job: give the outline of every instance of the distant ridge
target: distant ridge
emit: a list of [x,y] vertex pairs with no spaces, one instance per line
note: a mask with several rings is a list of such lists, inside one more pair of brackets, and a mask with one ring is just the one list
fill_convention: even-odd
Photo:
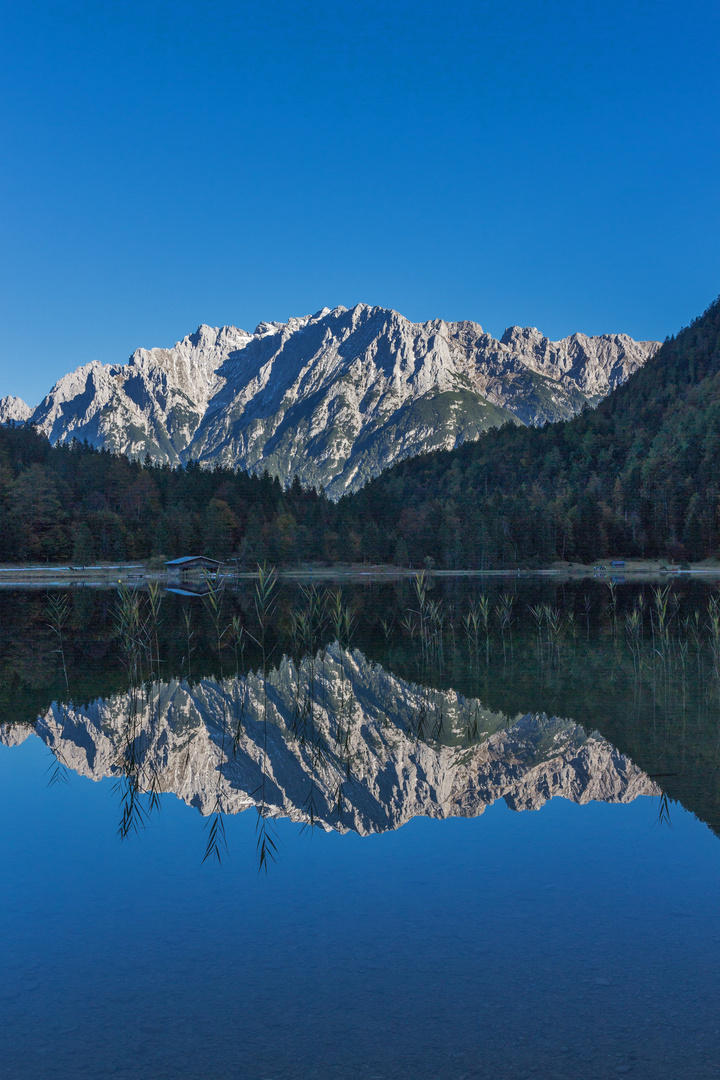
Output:
[[637,342],[624,334],[589,337],[578,333],[554,343],[532,328],[510,327],[498,342],[473,322],[449,323],[439,319],[416,325],[392,310],[360,304],[351,309],[340,307],[280,323],[260,323],[252,334],[231,326],[213,328],[203,325],[170,349],[138,349],[125,365],[89,363],[64,376],[34,410],[17,398],[0,398],[0,422],[31,420],[54,444],[76,438],[136,457],[176,465],[192,460],[272,473],[287,485],[296,474],[304,486],[323,486],[332,499],[357,489],[399,460],[437,449],[451,449],[505,423],[536,426],[571,417],[588,404],[595,405],[654,355],[659,342]]

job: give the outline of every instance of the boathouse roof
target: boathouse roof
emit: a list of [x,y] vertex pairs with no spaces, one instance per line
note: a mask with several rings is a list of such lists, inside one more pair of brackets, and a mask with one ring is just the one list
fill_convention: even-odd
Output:
[[216,568],[220,566],[220,562],[201,555],[194,556],[184,556],[172,560],[166,561],[165,566],[170,567],[187,568],[193,565],[198,566]]

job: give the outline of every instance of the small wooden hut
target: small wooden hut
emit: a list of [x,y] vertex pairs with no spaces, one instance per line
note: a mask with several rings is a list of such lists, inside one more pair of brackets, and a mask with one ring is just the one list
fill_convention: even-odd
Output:
[[216,577],[220,567],[220,562],[204,556],[185,556],[165,562],[168,582],[178,584],[206,577]]

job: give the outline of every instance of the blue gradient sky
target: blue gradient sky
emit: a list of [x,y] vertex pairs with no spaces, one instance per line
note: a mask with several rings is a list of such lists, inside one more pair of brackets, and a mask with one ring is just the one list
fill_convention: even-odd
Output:
[[0,14],[1,233],[0,394],[17,393],[34,405],[62,373],[91,359],[122,362],[136,346],[169,345],[202,322],[244,326],[359,300],[393,307],[414,320],[472,318],[497,335],[510,323],[535,325],[554,338],[573,332],[625,331],[639,338],[664,337],[704,309],[720,291],[720,78],[717,60],[720,8],[715,0],[602,0],[520,0],[512,5],[480,0],[339,3],[267,0],[262,3],[108,0],[27,0],[3,4]]

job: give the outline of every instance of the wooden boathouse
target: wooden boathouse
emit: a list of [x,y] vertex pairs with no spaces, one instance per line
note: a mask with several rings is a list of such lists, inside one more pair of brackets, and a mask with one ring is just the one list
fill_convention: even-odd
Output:
[[177,584],[209,577],[216,578],[221,564],[217,561],[204,556],[185,556],[165,562],[168,582]]

